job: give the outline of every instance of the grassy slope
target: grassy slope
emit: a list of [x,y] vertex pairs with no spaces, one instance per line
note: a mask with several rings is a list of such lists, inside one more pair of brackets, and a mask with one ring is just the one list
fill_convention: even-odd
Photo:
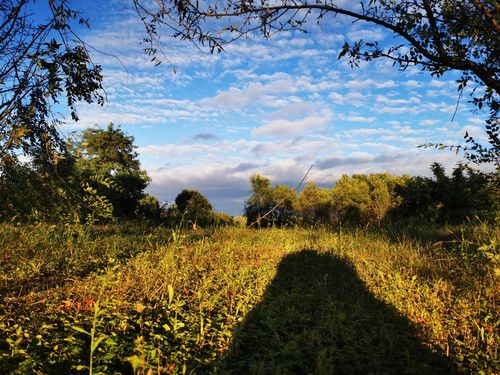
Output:
[[[389,373],[500,372],[497,349],[500,343],[498,332],[498,278],[488,257],[498,257],[498,233],[485,226],[451,235],[442,228],[416,228],[365,232],[360,230],[340,232],[294,229],[251,230],[240,228],[224,228],[208,232],[183,233],[132,227],[61,228],[44,226],[25,228],[1,225],[0,233],[0,372],[38,373],[85,372],[99,372],[176,373]],[[492,246],[479,251],[475,245],[492,239]],[[461,240],[436,244],[437,239]]]

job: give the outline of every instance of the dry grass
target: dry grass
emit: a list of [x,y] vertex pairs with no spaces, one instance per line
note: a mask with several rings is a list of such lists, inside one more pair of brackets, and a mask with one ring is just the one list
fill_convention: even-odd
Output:
[[269,373],[440,373],[445,372],[500,373],[497,349],[500,343],[498,332],[498,230],[482,224],[473,228],[408,228],[340,231],[294,229],[253,230],[240,227],[229,227],[206,231],[187,232],[135,227],[26,227],[0,226],[0,332],[0,373],[88,372],[91,358],[93,372],[178,373],[232,372]]

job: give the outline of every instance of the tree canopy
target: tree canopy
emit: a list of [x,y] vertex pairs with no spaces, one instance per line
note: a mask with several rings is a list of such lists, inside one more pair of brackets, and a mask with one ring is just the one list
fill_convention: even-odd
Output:
[[187,220],[194,224],[206,225],[210,221],[212,214],[212,206],[207,198],[200,193],[199,191],[190,189],[185,189],[180,193],[179,193],[175,199],[175,203],[180,213],[184,215]]
[[77,147],[79,169],[85,178],[96,176],[94,186],[100,194],[108,197],[113,206],[115,215],[119,217],[135,217],[140,201],[144,196],[144,191],[150,180],[145,170],[141,170],[137,152],[135,151],[134,138],[125,134],[120,128],[116,128],[110,123],[106,129],[94,128],[83,131]]
[[115,218],[159,220],[159,203],[156,198],[147,196],[144,191],[149,181],[147,174],[140,166],[135,149],[133,137],[127,135],[120,129],[111,124],[106,129],[93,128],[84,130],[75,141],[71,142],[55,167],[50,160],[50,156],[42,151],[35,153],[29,162],[22,162],[14,155],[5,155],[0,166],[0,220],[14,220],[22,222],[38,221],[59,222],[83,222],[90,223],[111,221]]
[[33,145],[49,154],[65,145],[58,128],[63,120],[61,116],[53,111],[53,105],[61,100],[66,103],[72,119],[78,120],[76,105],[79,101],[103,103],[104,97],[101,85],[102,80],[101,67],[93,64],[86,45],[72,29],[75,24],[88,25],[88,21],[82,18],[78,12],[72,8],[67,0],[48,0],[48,17],[37,17],[37,7],[43,6],[32,0],[7,0],[0,3],[0,157],[19,149],[31,154]]
[[499,61],[500,51],[500,7],[497,0],[408,0],[404,1],[382,0],[365,0],[358,2],[340,2],[329,0],[281,0],[270,2],[265,0],[206,1],[174,0],[149,3],[142,0],[134,0],[135,7],[143,22],[147,33],[145,41],[151,45],[147,50],[154,54],[156,50],[155,45],[160,45],[160,26],[174,37],[185,39],[218,52],[223,51],[226,45],[238,39],[259,34],[267,39],[276,33],[293,30],[308,32],[308,22],[335,22],[335,18],[329,17],[345,16],[353,21],[361,21],[390,30],[395,37],[390,44],[374,40],[359,40],[354,43],[345,43],[339,54],[339,58],[346,56],[354,67],[361,61],[369,61],[377,59],[389,59],[402,70],[415,66],[438,77],[449,71],[457,71],[462,76],[456,81],[460,96],[467,85],[472,85],[471,100],[479,110],[486,110],[490,115],[485,127],[490,146],[482,145],[466,134],[465,139],[469,146],[463,146],[469,159],[475,162],[493,162],[499,165],[500,147],[498,116],[499,111],[500,73]]
[[386,173],[344,175],[331,187],[322,187],[310,182],[298,193],[293,189],[279,184],[272,188],[270,179],[257,175],[250,177],[251,195],[245,205],[245,213],[247,224],[258,223],[257,227],[280,226],[320,226],[351,225],[358,226],[381,225],[385,222],[420,221],[439,223],[462,223],[473,218],[489,221],[497,220],[500,209],[498,183],[493,181],[486,175],[465,165],[458,164],[449,177],[441,164],[434,162],[431,166],[433,178],[422,177],[398,176]]

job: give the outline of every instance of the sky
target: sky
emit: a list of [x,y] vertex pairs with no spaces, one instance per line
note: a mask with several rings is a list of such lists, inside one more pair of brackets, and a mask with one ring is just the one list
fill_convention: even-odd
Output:
[[436,79],[412,67],[402,72],[385,60],[367,62],[352,70],[346,59],[337,60],[344,41],[352,42],[361,38],[392,43],[397,41],[387,30],[342,18],[326,17],[318,26],[313,19],[307,26],[308,33],[290,32],[278,34],[267,40],[257,37],[239,40],[227,47],[224,54],[211,54],[183,41],[162,36],[163,47],[162,64],[156,67],[142,51],[143,29],[128,0],[80,0],[71,2],[91,22],[91,29],[79,31],[83,38],[92,48],[93,62],[102,65],[107,101],[103,107],[83,104],[79,106],[80,122],[72,122],[68,113],[64,131],[68,133],[96,126],[104,127],[112,122],[134,137],[141,164],[152,179],[147,191],[163,202],[171,202],[184,188],[197,189],[210,200],[215,209],[239,216],[250,191],[249,178],[258,172],[274,182],[295,186],[313,164],[306,182],[314,181],[322,186],[332,186],[342,174],[388,172],[396,174],[430,175],[430,164],[435,161],[442,163],[449,171],[463,157],[452,152],[417,148],[426,142],[460,144],[466,131],[480,139],[484,139],[484,116],[473,112],[465,94],[460,101],[453,121],[458,99],[456,75],[450,73]]

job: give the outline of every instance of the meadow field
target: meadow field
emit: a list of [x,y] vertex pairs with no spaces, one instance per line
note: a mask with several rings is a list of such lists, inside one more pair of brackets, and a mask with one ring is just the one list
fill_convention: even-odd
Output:
[[197,231],[122,225],[90,226],[0,225],[0,373],[43,373],[226,374],[417,374],[450,373],[500,374],[499,348],[499,228],[494,226],[478,223],[454,227],[403,225],[361,229],[249,229],[242,226],[231,226]]

